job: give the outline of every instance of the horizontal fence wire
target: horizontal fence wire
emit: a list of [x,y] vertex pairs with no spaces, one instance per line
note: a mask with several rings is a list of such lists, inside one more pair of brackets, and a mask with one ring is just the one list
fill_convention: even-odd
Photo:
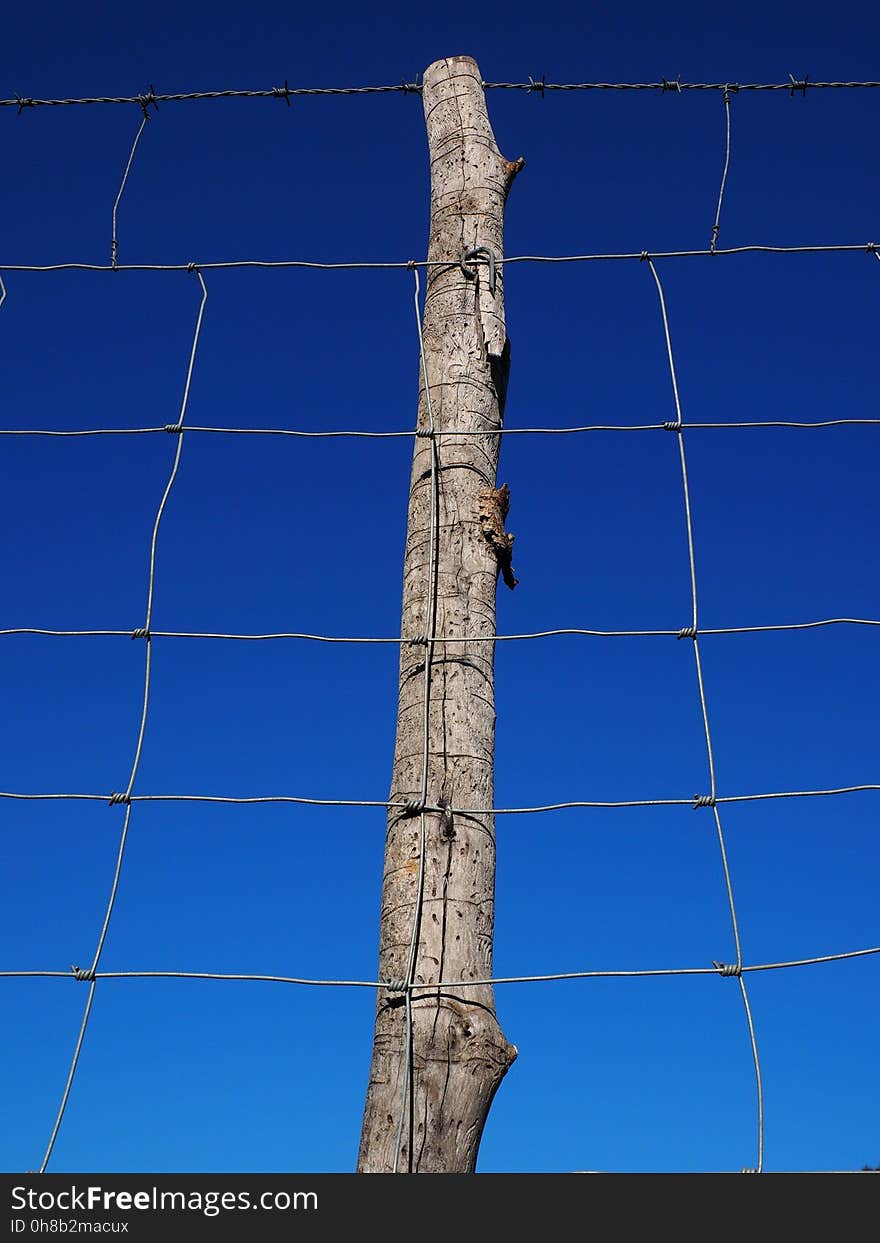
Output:
[[[533,632],[489,635],[429,635],[431,642],[484,642],[493,643],[570,636],[611,638],[630,637],[672,637],[678,640],[691,637],[691,627],[676,629],[630,629],[608,630],[581,628],[557,628]],[[317,634],[301,632],[236,633],[221,632],[150,630],[150,637],[158,638],[246,641],[301,640],[325,643],[360,644],[413,644],[413,638],[398,636],[350,636]],[[880,619],[848,618],[831,618],[810,621],[733,627],[699,627],[699,636],[709,636],[766,633],[816,629],[835,625],[880,626]],[[32,627],[0,628],[0,636],[29,635],[55,637],[125,637],[131,639],[145,637],[141,630],[105,629],[52,629]]]
[[[0,99],[0,107],[16,109],[19,114],[33,108],[99,104],[136,105],[146,113],[164,103],[232,99],[275,99],[289,103],[292,98],[327,96],[359,96],[388,94],[421,95],[421,83],[417,80],[392,84],[338,87],[291,87],[288,83],[263,89],[234,89],[169,93],[157,92],[153,89],[133,95],[110,95],[77,97],[39,98],[19,95]],[[530,77],[526,81],[502,82],[484,81],[481,86],[488,90],[510,90],[542,95],[548,92],[597,91],[650,91],[679,94],[688,91],[753,92],[787,92],[791,96],[805,96],[807,91],[834,89],[868,89],[880,87],[879,81],[811,81],[808,75],[798,78],[789,74],[787,81],[768,83],[706,83],[684,82],[677,78],[637,83],[607,82],[556,83]]]
[[[228,98],[282,100],[324,95],[421,94],[419,80],[386,86],[293,88],[288,83],[263,90],[157,93],[154,87],[138,95],[42,99],[18,96],[0,103],[21,113],[35,108],[85,104],[135,104],[144,113],[131,146],[111,213],[110,263],[0,264],[0,308],[9,296],[1,273],[100,272],[195,272],[201,293],[178,422],[145,428],[2,428],[0,434],[27,437],[82,437],[168,433],[178,435],[171,470],[155,516],[151,543],[145,625],[128,630],[69,630],[22,627],[0,629],[0,636],[121,637],[146,640],[145,671],[138,737],[126,790],[107,793],[0,792],[0,799],[97,801],[125,808],[110,891],[91,965],[68,970],[3,970],[1,978],[65,978],[89,984],[87,998],[65,1086],[40,1171],[48,1166],[73,1084],[99,979],[175,979],[264,982],[306,986],[367,988],[405,994],[406,1040],[394,1167],[397,1171],[405,1123],[409,1119],[408,1168],[412,1169],[414,1111],[413,1074],[413,1001],[419,998],[476,987],[592,979],[717,975],[738,978],[746,1017],[757,1086],[758,1151],[755,1172],[763,1171],[764,1129],[763,1089],[756,1034],[744,978],[749,973],[790,969],[863,958],[880,953],[880,946],[784,961],[745,963],[719,807],[731,803],[833,796],[880,790],[880,784],[726,795],[718,792],[699,642],[709,636],[803,630],[839,625],[878,626],[880,619],[844,617],[737,627],[704,627],[699,624],[694,536],[684,442],[685,431],[770,428],[812,429],[880,424],[880,418],[848,417],[820,420],[687,422],[683,419],[664,292],[655,261],[703,257],[864,253],[880,260],[880,249],[875,242],[785,246],[753,244],[722,248],[717,245],[731,160],[731,98],[743,91],[783,92],[794,98],[818,89],[875,88],[880,82],[814,81],[789,75],[787,81],[771,83],[687,83],[677,79],[638,83],[554,83],[530,77],[524,82],[483,82],[484,88],[543,94],[559,91],[622,90],[680,94],[686,91],[722,92],[725,126],[724,160],[709,246],[703,249],[555,255],[516,255],[497,262],[546,264],[627,261],[645,262],[657,288],[675,406],[675,420],[629,425],[598,423],[563,428],[539,427],[439,431],[434,426],[419,312],[419,270],[458,267],[458,261],[335,261],[240,259],[177,263],[119,263],[117,217],[131,168],[151,112],[164,103]],[[239,634],[151,629],[159,526],[180,463],[184,433],[327,438],[397,439],[429,436],[432,454],[431,556],[424,632],[418,637],[338,636],[292,632]],[[100,971],[100,962],[116,899],[133,804],[152,802],[366,808],[419,818],[419,871],[406,977],[403,981],[324,979],[261,974],[175,971]],[[436,633],[437,478],[439,445],[451,437],[490,435],[556,435],[667,430],[676,434],[682,481],[691,589],[691,624],[677,629],[613,630],[562,628],[507,635],[444,635]],[[679,806],[711,810],[716,826],[735,951],[734,961],[696,967],[580,971],[421,982],[415,976],[419,928],[426,899],[423,884],[427,812],[460,815],[526,815],[576,809],[601,810]],[[576,800],[521,807],[462,808],[429,804],[427,793],[432,652],[436,644],[475,641],[504,642],[562,636],[690,639],[694,644],[698,693],[708,761],[708,790],[688,797],[616,800]],[[133,793],[148,720],[153,639],[306,640],[329,643],[420,644],[426,647],[423,734],[422,795],[418,803],[359,799],[321,799],[289,794],[245,795]],[[351,271],[405,270],[414,272],[416,320],[429,427],[399,431],[183,426],[207,295],[204,270],[248,269]]]
[[[709,967],[660,968],[655,969],[591,970],[554,973],[451,980],[412,985],[413,994],[435,995],[437,989],[457,989],[513,984],[552,982],[598,978],[640,978],[678,976],[725,976],[726,964],[716,963]],[[239,982],[262,982],[304,986],[383,989],[388,987],[388,981],[370,980],[323,979],[265,974],[179,971],[178,970],[96,971],[94,979],[179,979]],[[880,954],[880,946],[826,955],[783,961],[742,965],[742,973],[784,970],[861,958]],[[84,977],[77,967],[69,970],[0,970],[0,978],[54,978],[81,981]]]
[[[615,809],[684,806],[698,809],[704,806],[797,798],[826,797],[855,793],[880,791],[880,784],[867,783],[834,788],[763,792],[747,794],[713,795],[695,794],[689,797],[622,800],[574,800],[530,806],[506,807],[461,807],[453,805],[426,804],[425,810],[434,813],[450,813],[454,815],[526,815],[576,809]],[[243,805],[254,804],[297,804],[305,806],[363,808],[407,811],[410,802],[380,800],[350,799],[322,799],[305,796],[282,794],[236,796],[199,793],[157,793],[149,794],[53,792],[28,792],[0,791],[0,799],[24,801],[48,801],[59,800],[103,802],[112,805],[123,802],[194,803]]]
[[[449,269],[459,266],[459,261],[425,260],[359,261],[345,260],[326,262],[298,259],[276,259],[242,259],[171,263],[104,264],[76,261],[48,264],[0,263],[0,272],[43,273],[64,271],[121,272],[191,272],[196,265],[202,271],[232,269],[299,269],[327,271],[426,269],[433,268]],[[569,255],[517,255],[496,261],[498,267],[518,263],[540,263],[544,264],[660,260],[708,257],[713,258],[752,254],[801,255],[805,254],[866,253],[880,258],[880,244],[869,241],[858,243],[826,243],[795,245],[779,245],[756,243],[724,248],[705,248],[656,251],[599,252]]]
[[[382,439],[417,438],[421,433],[412,429],[384,431],[365,429],[330,429],[308,430],[278,427],[260,428],[209,426],[193,426],[186,429],[187,433],[207,433],[221,435],[239,435],[276,436],[315,439],[338,438]],[[667,422],[625,425],[613,424],[594,424],[565,427],[511,427],[495,429],[439,429],[434,433],[438,438],[525,435],[568,435],[601,432],[627,432],[672,430],[673,425]],[[688,422],[681,425],[688,430],[724,430],[774,428],[811,429],[859,425],[880,426],[880,417],[845,417],[828,420],[764,420],[713,422]],[[176,425],[162,425],[153,427],[64,429],[50,428],[0,428],[0,435],[72,438],[111,435],[147,435],[159,433],[178,433],[181,429]]]

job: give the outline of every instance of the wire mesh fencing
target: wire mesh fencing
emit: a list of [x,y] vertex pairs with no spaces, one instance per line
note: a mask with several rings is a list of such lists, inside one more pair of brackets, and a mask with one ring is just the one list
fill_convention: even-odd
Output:
[[[877,628],[880,618],[837,616],[767,624],[703,627],[700,610],[694,509],[686,446],[704,430],[784,429],[790,432],[849,426],[880,426],[876,417],[707,421],[685,418],[674,345],[675,337],[660,271],[670,262],[738,256],[827,254],[860,261],[880,261],[879,247],[871,240],[814,245],[718,245],[731,164],[733,99],[741,91],[763,91],[805,96],[810,91],[878,87],[878,82],[823,82],[790,76],[788,81],[767,84],[691,83],[664,79],[649,83],[552,83],[531,78],[524,82],[485,82],[484,87],[535,94],[600,90],[721,93],[724,112],[722,173],[709,242],[705,248],[651,252],[516,255],[497,261],[502,265],[615,263],[641,265],[647,296],[655,297],[670,385],[668,418],[650,422],[508,427],[483,432],[435,427],[430,402],[432,384],[421,331],[421,274],[433,266],[422,260],[320,262],[307,259],[201,259],[184,263],[121,263],[120,230],[127,184],[151,116],[162,103],[230,98],[294,100],[302,96],[388,94],[419,95],[419,81],[388,86],[336,88],[274,87],[261,90],[164,93],[62,99],[10,98],[0,104],[18,111],[79,104],[128,104],[142,111],[111,210],[109,261],[0,264],[0,326],[15,304],[2,276],[29,278],[60,272],[190,274],[193,279],[193,325],[188,354],[182,362],[183,392],[176,422],[136,427],[0,427],[0,436],[30,438],[173,437],[171,467],[159,492],[149,539],[145,613],[131,629],[75,629],[26,626],[0,628],[0,636],[130,639],[144,644],[144,670],[135,747],[125,788],[105,791],[0,791],[2,800],[104,802],[121,810],[109,895],[100,914],[100,931],[89,963],[62,969],[0,971],[4,978],[43,977],[73,980],[87,985],[84,1007],[58,1108],[50,1126],[39,1172],[48,1168],[72,1092],[99,982],[123,979],[251,980],[301,986],[395,990],[405,995],[407,1042],[398,1119],[396,1173],[412,1094],[409,1072],[413,1032],[413,999],[438,988],[457,991],[479,986],[604,978],[714,976],[736,979],[754,1078],[754,1155],[747,1172],[764,1171],[764,1087],[760,1055],[760,1016],[754,1017],[747,982],[754,973],[779,971],[877,955],[880,944],[769,963],[746,961],[721,813],[730,804],[775,800],[827,798],[880,790],[868,772],[863,783],[812,789],[729,791],[717,769],[710,724],[710,691],[700,651],[703,637],[844,627]],[[672,453],[679,477],[677,506],[690,582],[689,599],[682,601],[682,626],[669,629],[552,628],[490,636],[490,643],[525,642],[563,636],[588,639],[642,639],[693,644],[695,693],[705,745],[706,781],[702,789],[672,797],[611,800],[585,798],[529,806],[451,807],[433,805],[428,799],[429,730],[434,652],[446,642],[486,641],[486,636],[437,633],[436,581],[440,515],[436,487],[449,440],[478,435],[581,437],[596,433],[656,433],[659,456]],[[426,627],[419,635],[360,635],[274,631],[234,632],[154,628],[160,528],[189,436],[331,439],[397,441],[427,436],[431,443],[431,494]],[[418,889],[405,979],[325,979],[254,973],[102,970],[102,955],[115,910],[134,808],[147,802],[257,805],[271,803],[391,811],[420,816]],[[710,813],[717,841],[723,885],[719,898],[728,914],[734,954],[730,961],[712,960],[697,966],[623,970],[589,970],[419,982],[416,973],[426,845],[425,813],[529,815],[583,808],[617,809],[687,807]],[[398,646],[415,642],[425,646],[421,794],[415,803],[390,802],[384,798],[314,797],[296,791],[235,796],[195,791],[172,793],[139,789],[138,775],[149,722],[154,640],[273,642]],[[231,269],[398,272],[416,311],[413,338],[428,404],[429,428],[400,430],[192,425],[186,420],[211,280]],[[455,256],[449,266],[494,262],[494,258]]]

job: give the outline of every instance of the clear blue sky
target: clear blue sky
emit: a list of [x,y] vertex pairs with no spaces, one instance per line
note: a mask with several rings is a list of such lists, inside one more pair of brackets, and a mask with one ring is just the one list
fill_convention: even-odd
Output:
[[[475,54],[486,79],[760,81],[880,78],[878,15],[868,4],[461,5],[304,8],[158,1],[148,7],[50,4],[6,13],[0,95],[53,96],[401,81],[444,54]],[[344,1171],[353,1168],[372,1041],[371,992],[185,981],[101,982],[52,1170]],[[737,981],[710,977],[507,986],[497,990],[499,1019],[521,1053],[493,1104],[480,1155],[481,1171],[737,1169],[755,1164],[754,1080]],[[164,104],[146,128],[119,213],[120,262],[272,258],[404,260],[425,255],[429,187],[420,99],[391,96]],[[155,629],[397,634],[410,443],[191,436],[160,535]],[[102,969],[250,972],[367,979],[375,977],[385,816],[380,810],[137,804]],[[383,800],[388,788],[396,706],[396,648],[155,640],[151,714],[135,793],[289,794]],[[498,824],[496,973],[699,966],[734,956],[712,813],[680,807],[503,817]],[[759,625],[838,617],[877,618],[877,426],[818,430],[699,431],[687,437],[703,627]],[[502,453],[520,586],[499,598],[499,630],[677,628],[691,621],[680,473],[674,437],[660,433],[507,438]],[[724,154],[721,95],[489,93],[490,112],[503,153],[528,159],[508,204],[508,255],[703,248],[709,240]],[[402,429],[414,421],[418,358],[408,272],[207,272],[209,296],[187,420],[198,425]],[[675,260],[662,265],[686,421],[876,416],[880,264],[868,254]],[[691,645],[674,640],[561,638],[498,646],[497,804],[509,806],[577,799],[685,798],[709,788]],[[3,627],[133,628],[143,624],[150,529],[175,445],[162,437],[2,438]],[[155,426],[176,420],[199,293],[194,275],[10,272],[0,325],[5,427]],[[702,647],[721,794],[877,783],[878,629],[840,626],[813,631],[704,638]],[[513,359],[506,421],[512,426],[655,422],[675,417],[655,289],[645,264],[511,266],[505,290]],[[878,957],[748,977],[767,1092],[767,1169],[855,1168],[878,1161]],[[732,100],[733,151],[719,244],[863,243],[877,237],[879,91],[742,94]],[[747,963],[778,961],[877,945],[877,793],[729,805],[722,811]],[[136,742],[144,647],[126,638],[0,637],[2,790],[101,792],[124,788]],[[112,204],[141,113],[110,106],[1,112],[0,264],[108,261]],[[106,902],[123,809],[95,803],[3,803],[2,969],[61,969],[90,962]],[[87,985],[31,979],[1,981],[5,1119],[0,1165],[13,1171],[39,1165],[67,1072]]]

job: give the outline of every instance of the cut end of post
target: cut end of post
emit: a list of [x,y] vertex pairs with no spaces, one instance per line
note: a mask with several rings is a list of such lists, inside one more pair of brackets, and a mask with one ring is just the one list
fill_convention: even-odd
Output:
[[477,63],[474,57],[467,55],[459,55],[440,58],[429,65],[423,74],[423,81],[441,71],[447,72],[452,67],[470,67],[475,71],[475,75],[482,83],[482,77]]
[[[497,172],[493,173],[500,183],[503,195],[507,195],[516,177],[525,165],[525,158],[507,160],[501,155],[492,131],[486,108],[483,81],[479,66],[472,56],[463,55],[442,58],[431,63],[424,72],[422,82],[423,103],[429,130],[429,147],[442,157],[453,142],[464,142],[464,135],[478,133],[495,154]],[[439,108],[440,120],[433,116]]]

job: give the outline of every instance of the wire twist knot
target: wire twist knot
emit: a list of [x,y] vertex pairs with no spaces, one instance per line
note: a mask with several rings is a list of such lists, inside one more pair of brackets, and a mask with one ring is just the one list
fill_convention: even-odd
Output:
[[182,433],[183,429],[183,425],[179,423],[177,424],[165,424],[163,430],[168,433]]
[[543,99],[545,93],[546,81],[546,75],[542,73],[540,80],[535,80],[529,74],[528,83],[528,93],[540,93]]
[[693,808],[695,809],[703,807],[716,807],[716,798],[714,794],[705,795],[695,794],[694,799]]
[[680,432],[682,425],[680,421],[664,421],[662,426],[664,430],[671,431]]
[[94,981],[95,977],[95,971],[93,967],[87,968],[80,968],[72,963],[71,970],[74,976],[77,981]]
[[284,99],[288,107],[290,107],[290,90],[288,82],[286,78],[284,84],[281,88],[277,86],[272,88],[272,93],[273,97]]
[[420,635],[411,638],[407,641],[409,646],[422,646],[427,648],[429,644],[428,636]]
[[742,966],[738,963],[727,964],[713,960],[713,965],[719,972],[722,977],[740,977],[742,974]]
[[680,629],[675,637],[679,640],[686,638],[696,639],[697,635],[697,629],[693,626],[688,626]]
[[425,804],[420,800],[411,800],[404,803],[401,809],[401,819],[411,818],[419,815],[425,811]]
[[650,261],[651,257],[650,253],[644,249],[640,254],[639,257],[640,262]]
[[410,987],[406,980],[402,979],[390,979],[385,982],[385,986],[388,991],[394,993],[406,993]]
[[809,75],[805,74],[802,80],[796,79],[793,75],[789,74],[790,90],[790,96],[794,97],[796,91],[800,91],[805,98],[808,85]]
[[151,633],[148,627],[144,627],[133,629],[130,637],[133,640],[141,638],[151,638]]
[[663,76],[661,77],[662,87],[662,93],[673,92],[680,94],[681,92],[681,87],[680,74],[676,79],[668,80]]
[[155,110],[158,110],[158,103],[154,86],[150,85],[149,93],[142,93],[137,96],[136,100],[143,112],[145,119],[150,120],[148,109],[151,105]]
[[129,805],[131,801],[130,795],[125,792],[112,792],[108,802],[109,806],[120,804]]

